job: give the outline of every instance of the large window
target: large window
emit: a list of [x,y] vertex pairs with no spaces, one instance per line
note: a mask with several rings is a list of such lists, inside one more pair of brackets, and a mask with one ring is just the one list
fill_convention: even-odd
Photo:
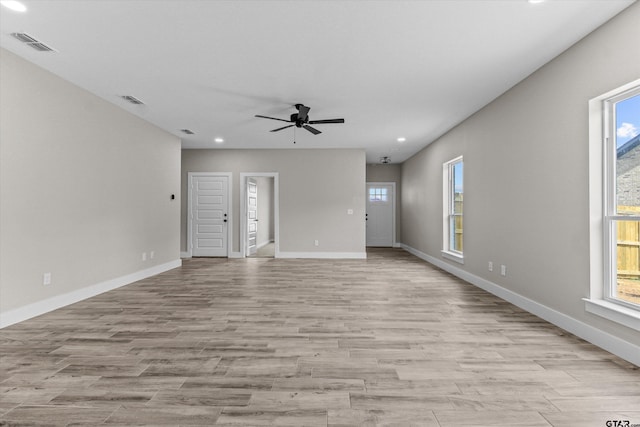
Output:
[[444,257],[463,263],[463,196],[464,192],[463,183],[463,158],[459,157],[443,164],[443,192],[444,196],[443,201],[444,208],[443,235],[443,249],[442,253]]
[[589,100],[589,159],[590,253],[590,288],[589,297],[585,299],[585,309],[589,312],[640,331],[640,79]]
[[604,142],[605,146],[604,163],[605,176],[604,191],[605,213],[604,217],[605,247],[605,279],[604,295],[607,300],[640,310],[640,87],[636,87],[605,99],[603,103],[604,115]]

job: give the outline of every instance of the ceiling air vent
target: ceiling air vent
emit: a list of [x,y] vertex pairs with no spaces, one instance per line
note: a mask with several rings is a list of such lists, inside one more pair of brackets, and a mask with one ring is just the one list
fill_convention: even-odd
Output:
[[181,129],[181,133],[182,132],[188,135],[193,135],[196,134],[192,131],[188,129]]
[[121,98],[133,104],[138,105],[144,105],[144,103],[140,100],[133,96],[127,95],[123,95],[125,96],[121,96]]
[[57,51],[44,43],[25,33],[12,33],[13,38],[14,37],[23,43],[31,47],[36,50],[43,52],[55,52]]

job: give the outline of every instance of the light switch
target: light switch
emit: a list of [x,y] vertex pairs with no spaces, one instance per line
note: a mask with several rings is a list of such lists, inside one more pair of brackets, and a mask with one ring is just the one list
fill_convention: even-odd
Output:
[[354,212],[353,209],[348,209],[347,212],[348,215],[353,215]]

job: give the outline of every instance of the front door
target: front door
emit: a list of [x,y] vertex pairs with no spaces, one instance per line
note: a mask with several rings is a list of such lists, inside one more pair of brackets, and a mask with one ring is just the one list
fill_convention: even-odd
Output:
[[192,183],[192,256],[224,257],[228,256],[227,242],[228,236],[228,176],[194,176]]
[[248,255],[254,255],[257,250],[258,217],[257,219],[258,188],[256,180],[251,178],[247,178],[247,193],[248,197],[247,204],[247,241]]
[[392,247],[394,243],[394,222],[393,218],[394,212],[394,202],[393,185],[384,183],[367,183],[366,224],[366,246]]

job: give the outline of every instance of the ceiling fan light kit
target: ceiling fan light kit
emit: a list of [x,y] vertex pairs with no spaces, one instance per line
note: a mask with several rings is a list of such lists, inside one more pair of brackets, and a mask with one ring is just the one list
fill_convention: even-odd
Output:
[[[275,132],[292,127],[303,128],[315,135],[322,133],[321,131],[309,125],[312,124],[326,124],[343,123],[345,122],[343,118],[335,119],[313,120],[309,120],[308,114],[311,108],[300,103],[299,103],[294,105],[294,106],[298,112],[291,114],[289,120],[267,116],[261,115],[255,115],[255,117],[268,119],[286,122],[291,124],[271,130],[270,132]],[[294,145],[295,143],[295,137],[294,139]]]

